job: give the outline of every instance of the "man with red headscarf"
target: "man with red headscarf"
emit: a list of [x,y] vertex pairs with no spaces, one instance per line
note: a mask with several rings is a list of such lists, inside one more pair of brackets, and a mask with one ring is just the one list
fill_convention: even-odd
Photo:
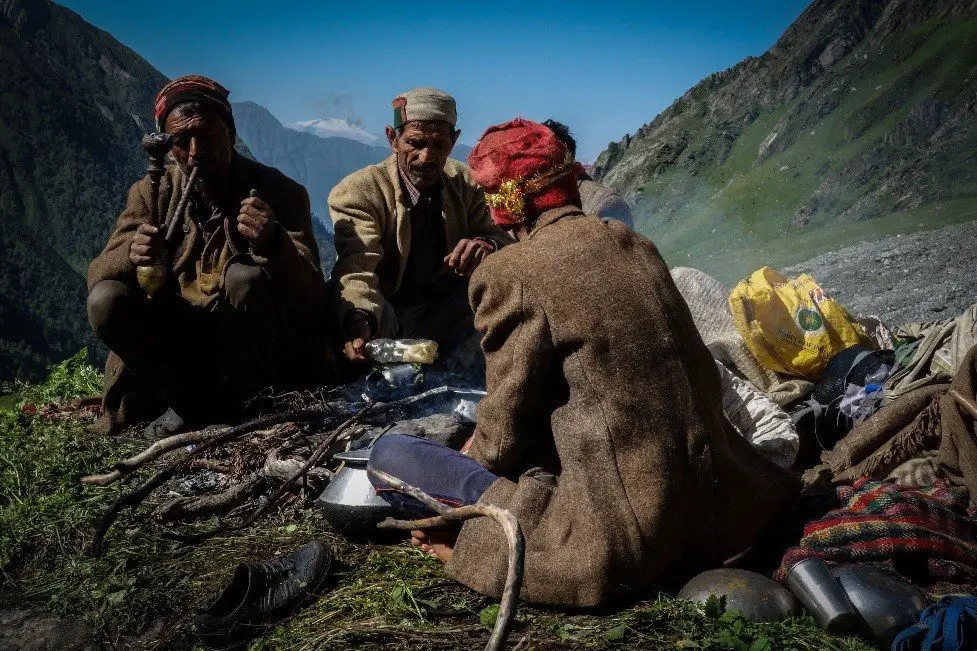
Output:
[[[397,436],[378,440],[369,464],[454,505],[481,500],[510,510],[520,522],[526,540],[523,598],[534,603],[591,607],[624,598],[653,584],[685,579],[747,549],[778,512],[797,496],[798,481],[753,450],[722,415],[720,382],[713,359],[654,244],[617,221],[585,215],[579,207],[576,163],[552,131],[538,123],[519,119],[488,129],[468,159],[473,176],[484,188],[493,219],[519,241],[488,257],[472,276],[470,294],[487,364],[487,395],[477,407],[477,423],[467,457],[423,440]],[[466,522],[457,534],[415,534],[415,539],[445,559],[452,577],[483,594],[499,597],[506,576],[507,546],[498,525],[483,518]],[[390,486],[375,478],[379,492],[411,515],[422,515],[417,502],[391,493]]]
[[[174,224],[172,241],[164,241],[165,225],[150,223],[150,176],[136,182],[104,250],[88,267],[88,312],[93,329],[112,351],[106,366],[104,403],[111,432],[140,422],[155,419],[145,433],[155,438],[212,422],[226,422],[239,416],[244,402],[265,388],[310,384],[329,380],[332,360],[322,316],[325,284],[312,231],[309,196],[304,188],[278,171],[239,155],[234,149],[235,127],[227,90],[211,79],[191,74],[166,84],[157,96],[154,110],[158,131],[172,135],[171,164],[159,182],[158,219]],[[166,281],[150,300],[137,283],[137,267],[162,264],[166,270]]]

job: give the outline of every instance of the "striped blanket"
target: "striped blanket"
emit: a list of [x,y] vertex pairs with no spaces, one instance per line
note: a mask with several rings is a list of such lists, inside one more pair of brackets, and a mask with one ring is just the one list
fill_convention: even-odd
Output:
[[837,488],[842,507],[806,525],[799,545],[786,553],[774,578],[783,583],[789,568],[805,558],[818,557],[833,565],[870,562],[894,572],[935,597],[947,594],[972,593],[977,589],[977,521],[967,509],[968,495],[965,489],[949,487],[942,483],[923,488],[908,488],[863,478],[851,486]]

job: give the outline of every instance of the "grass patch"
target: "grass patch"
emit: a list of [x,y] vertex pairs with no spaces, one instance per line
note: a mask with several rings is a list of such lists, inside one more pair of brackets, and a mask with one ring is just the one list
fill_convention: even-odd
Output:
[[[0,609],[36,608],[86,622],[100,648],[194,649],[193,611],[212,600],[229,579],[236,564],[289,553],[312,538],[324,539],[333,549],[336,559],[330,583],[322,598],[251,645],[253,650],[350,648],[365,649],[472,649],[484,645],[498,609],[492,602],[446,579],[439,562],[404,543],[387,545],[355,544],[331,533],[316,511],[292,506],[235,535],[212,539],[187,551],[180,551],[147,522],[146,513],[123,515],[109,533],[105,555],[95,559],[88,553],[95,521],[125,487],[96,488],[84,486],[77,480],[138,446],[96,434],[88,421],[50,419],[8,408],[0,410]],[[750,624],[733,614],[712,610],[708,616],[692,604],[663,597],[640,602],[627,609],[601,614],[571,614],[522,606],[511,642],[526,638],[532,649],[644,649],[653,648],[762,650],[815,650],[862,651],[872,648],[856,640],[834,638],[823,634],[809,617],[772,624]],[[70,399],[88,393],[97,375],[74,358],[53,369],[48,382],[36,387],[21,386],[25,396]]]

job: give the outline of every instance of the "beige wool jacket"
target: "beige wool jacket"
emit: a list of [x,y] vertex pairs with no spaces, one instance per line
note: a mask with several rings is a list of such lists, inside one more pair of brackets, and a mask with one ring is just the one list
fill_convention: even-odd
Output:
[[[520,522],[525,538],[525,569],[522,596],[529,602],[576,607],[603,605],[666,580],[680,580],[719,564],[750,546],[778,512],[796,498],[800,482],[759,454],[736,432],[723,413],[720,381],[714,360],[696,330],[692,317],[654,244],[617,221],[606,222],[573,206],[545,212],[526,241],[515,243],[488,257],[473,274],[469,290],[486,360],[487,395],[477,407],[477,422],[471,456],[500,476],[480,500],[509,509]],[[496,523],[486,518],[465,522],[447,568],[452,577],[483,594],[500,597],[504,582],[508,546]],[[544,472],[556,478],[555,485],[543,480]]]
[[[328,203],[335,234],[335,246],[338,258],[333,271],[335,289],[336,315],[341,326],[347,314],[354,309],[361,309],[372,317],[375,325],[380,323],[386,298],[396,292],[400,285],[410,249],[411,230],[395,154],[385,160],[353,173],[341,181],[330,193]],[[470,177],[467,165],[449,158],[443,170],[442,214],[447,251],[451,251],[461,239],[478,237],[490,240],[500,247],[511,240],[491,219],[482,191]]]

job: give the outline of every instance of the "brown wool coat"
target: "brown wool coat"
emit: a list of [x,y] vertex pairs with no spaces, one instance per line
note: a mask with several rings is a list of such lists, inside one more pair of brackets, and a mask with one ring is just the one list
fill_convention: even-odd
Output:
[[[381,323],[385,298],[392,295],[400,286],[410,249],[411,230],[395,155],[391,155],[381,163],[369,166],[346,177],[330,193],[328,202],[335,233],[335,245],[338,257],[333,273],[338,292],[336,315],[341,325],[350,310],[359,309],[371,315],[376,325]],[[451,251],[460,239],[479,237],[488,239],[501,246],[510,241],[503,231],[492,222],[482,191],[470,177],[467,166],[449,158],[443,170],[442,212],[447,252]]]
[[[231,165],[231,204],[237,207],[252,189],[274,210],[279,227],[278,240],[265,257],[254,255],[249,257],[264,266],[275,283],[291,320],[317,342],[321,337],[313,331],[321,327],[325,285],[317,246],[312,231],[310,203],[305,188],[278,171],[234,153]],[[173,263],[168,276],[169,290],[176,290],[191,303],[202,308],[210,307],[220,294],[226,264],[237,256],[249,255],[247,241],[236,231],[236,212],[226,218],[223,230],[216,232],[206,245],[195,221],[188,214],[177,230]],[[150,181],[147,175],[131,187],[126,204],[104,249],[90,264],[88,271],[88,289],[103,280],[119,280],[136,288],[135,267],[129,259],[129,248],[132,237],[139,225],[149,220]],[[183,193],[184,175],[176,165],[168,167],[160,183],[158,207],[160,221],[166,224],[172,217]],[[118,357],[111,354],[106,366],[106,394],[111,391],[114,380],[120,376],[123,366]]]
[[[577,607],[597,606],[634,593],[656,582],[687,577],[695,571],[714,567],[749,546],[780,509],[794,500],[800,486],[793,477],[758,454],[731,426],[721,411],[721,387],[715,364],[653,243],[616,221],[604,222],[571,206],[544,213],[527,241],[512,244],[484,261],[471,279],[470,294],[486,357],[488,394],[478,407],[472,456],[501,476],[481,499],[511,510],[521,523],[526,540],[524,598],[530,602]],[[483,594],[499,597],[504,583],[507,544],[497,526],[485,518],[464,524],[447,571],[456,579]],[[539,480],[534,465],[558,476],[555,488]]]

